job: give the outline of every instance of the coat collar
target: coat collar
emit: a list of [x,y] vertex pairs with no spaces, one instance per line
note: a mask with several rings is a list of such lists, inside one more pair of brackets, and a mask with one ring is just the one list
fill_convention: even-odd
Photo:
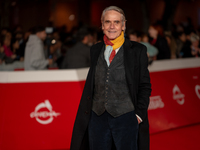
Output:
[[136,59],[134,54],[134,50],[132,42],[128,39],[125,39],[125,42],[123,46],[124,48],[124,63],[126,75],[127,83],[132,84],[133,82],[134,71],[134,67],[136,63],[135,61]]

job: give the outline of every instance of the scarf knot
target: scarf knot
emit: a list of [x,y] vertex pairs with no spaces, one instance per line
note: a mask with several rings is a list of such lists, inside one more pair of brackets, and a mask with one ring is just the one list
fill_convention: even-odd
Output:
[[109,62],[110,54],[111,54],[113,50],[115,50],[123,45],[124,41],[125,41],[124,39],[124,35],[123,31],[122,31],[120,36],[115,39],[110,41],[107,37],[108,36],[104,35],[104,42],[106,46],[106,49],[104,53],[104,57],[106,61],[108,66],[110,65],[110,60]]

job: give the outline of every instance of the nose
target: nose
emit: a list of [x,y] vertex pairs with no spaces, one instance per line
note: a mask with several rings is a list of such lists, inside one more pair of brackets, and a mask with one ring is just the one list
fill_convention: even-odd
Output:
[[110,25],[110,28],[114,28],[114,23],[113,21]]

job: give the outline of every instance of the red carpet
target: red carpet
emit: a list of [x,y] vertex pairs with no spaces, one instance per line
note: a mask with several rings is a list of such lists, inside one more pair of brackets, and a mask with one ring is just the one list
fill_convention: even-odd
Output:
[[196,124],[198,125],[193,125],[176,129],[172,130],[170,130],[160,133],[154,134],[150,136],[150,150],[200,150],[200,124]]

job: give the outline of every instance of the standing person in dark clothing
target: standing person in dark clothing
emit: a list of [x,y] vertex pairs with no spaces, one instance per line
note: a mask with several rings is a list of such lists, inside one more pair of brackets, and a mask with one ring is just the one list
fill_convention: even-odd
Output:
[[78,31],[77,36],[77,38],[78,42],[71,48],[68,50],[63,61],[62,65],[62,69],[71,69],[80,68],[89,67],[90,65],[90,46],[89,48],[90,42],[90,33],[88,29],[86,28],[82,28]]
[[149,103],[149,97],[151,93],[151,87],[148,66],[147,50],[145,46],[141,44],[124,38],[124,33],[126,25],[126,19],[123,10],[115,6],[110,6],[103,10],[101,19],[102,25],[102,29],[104,33],[104,37],[102,42],[98,43],[91,47],[91,66],[87,78],[84,89],[75,121],[71,143],[71,150],[110,150],[114,147],[118,150],[149,150],[149,128],[147,111]]
[[186,42],[186,34],[183,32],[179,32],[178,35],[178,37],[176,41],[177,47],[177,51],[176,52],[177,58],[183,57],[181,55],[181,51],[183,47]]
[[170,59],[171,56],[170,49],[166,40],[163,35],[163,31],[160,25],[154,24],[156,25],[151,25],[149,28],[148,33],[149,31],[149,36],[153,39],[149,42],[157,48],[159,52],[157,56],[157,60],[166,59]]
[[183,46],[180,52],[180,58],[183,58],[192,57],[191,52],[191,41],[187,39],[183,45]]
[[15,38],[19,43],[19,47],[17,51],[16,52],[17,56],[20,61],[24,61],[24,58],[25,48],[27,40],[25,42],[24,35],[22,32],[16,32],[15,34]]

